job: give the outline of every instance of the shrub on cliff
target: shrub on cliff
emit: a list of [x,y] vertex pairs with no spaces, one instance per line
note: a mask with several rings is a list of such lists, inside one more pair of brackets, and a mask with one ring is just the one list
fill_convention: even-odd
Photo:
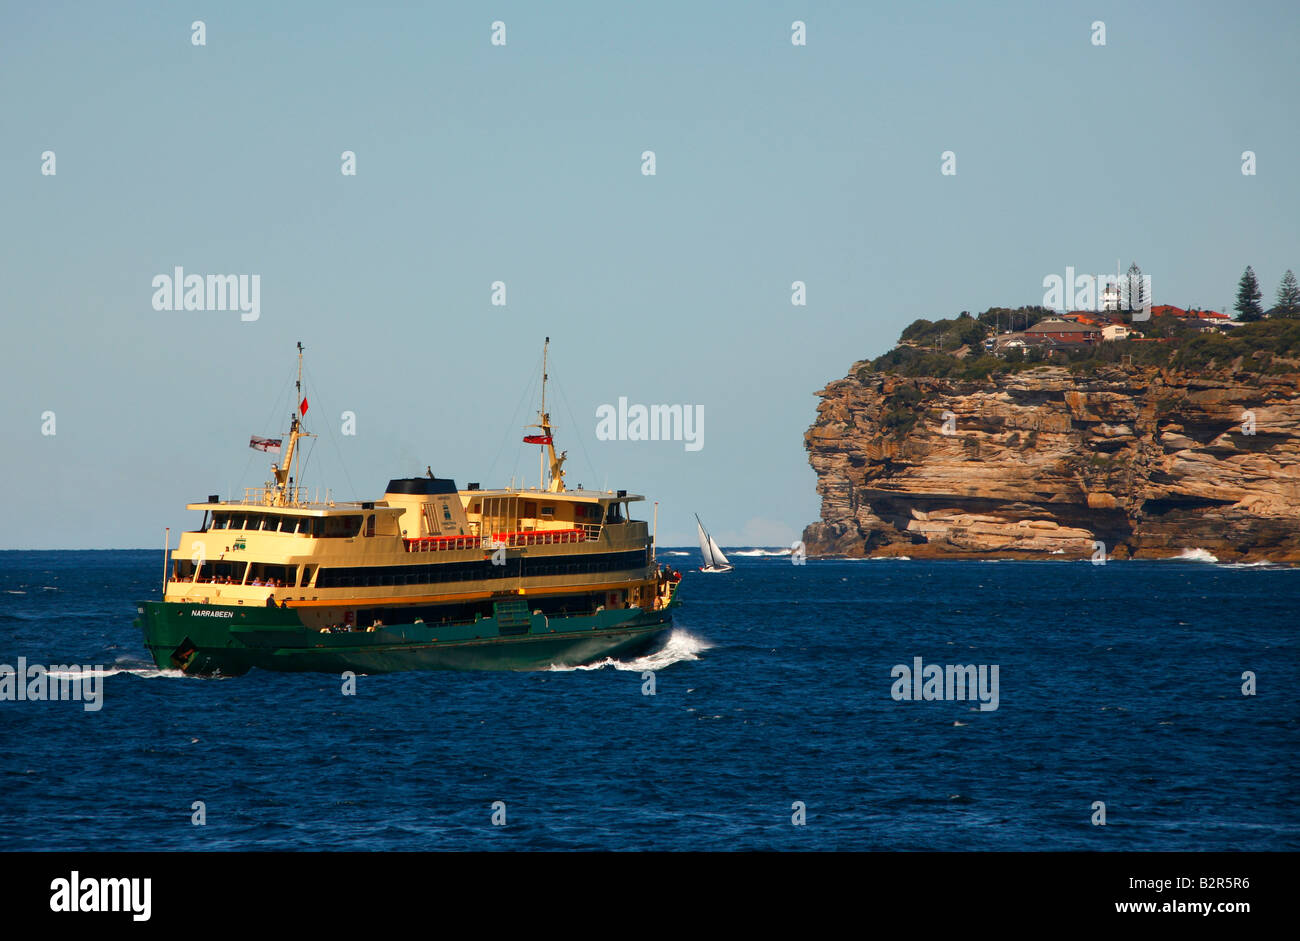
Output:
[[[1242,357],[1241,370],[1248,372],[1267,372],[1274,373],[1294,371],[1290,364],[1273,364],[1273,357],[1300,358],[1300,320],[1284,319],[1271,319],[1248,323],[1237,328],[1231,334],[1206,333],[1191,337],[1181,344],[1173,360],[1173,366],[1183,369],[1205,368],[1212,360],[1220,369],[1238,357]],[[1266,353],[1268,357],[1255,357],[1256,353]]]
[[900,344],[931,350],[955,350],[964,345],[978,349],[989,332],[988,326],[965,311],[956,318],[933,321],[923,318],[915,321],[903,330],[900,336]]

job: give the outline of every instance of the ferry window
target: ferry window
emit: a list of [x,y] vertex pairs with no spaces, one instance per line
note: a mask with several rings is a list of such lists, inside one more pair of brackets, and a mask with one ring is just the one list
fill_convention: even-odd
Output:
[[319,538],[323,536],[325,532],[325,519],[320,517],[311,519],[311,535],[315,538]]
[[621,511],[621,504],[616,502],[610,504],[608,508],[605,523],[620,523],[624,521]]
[[325,536],[330,537],[356,537],[361,530],[362,518],[359,514],[354,516],[334,517],[326,518]]
[[472,513],[479,514],[480,512],[480,502],[476,502],[472,504],[471,511]]
[[375,514],[368,514],[365,519],[365,534],[367,537],[371,537],[375,535]]
[[447,503],[443,503],[442,507],[443,511],[443,515],[444,521],[448,522],[452,521],[452,516],[449,507]]
[[280,518],[279,531],[283,533],[292,533],[296,530],[297,519],[291,516],[285,515]]
[[524,517],[537,518],[537,502],[526,501],[524,509]]
[[541,509],[541,513],[542,517],[549,517],[553,518],[555,513],[555,506],[543,506]]

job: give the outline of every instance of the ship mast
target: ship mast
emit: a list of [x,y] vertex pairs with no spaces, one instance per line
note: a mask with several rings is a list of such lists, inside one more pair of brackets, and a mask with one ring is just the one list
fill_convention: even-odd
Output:
[[[300,340],[297,344],[298,358],[298,368],[295,386],[297,394],[295,400],[295,408],[291,418],[289,442],[283,465],[273,464],[272,468],[276,485],[273,493],[269,495],[271,506],[286,506],[297,503],[295,491],[300,489],[297,443],[300,437],[311,435],[302,430],[300,417],[302,397],[302,371],[303,347]],[[289,480],[294,480],[295,484],[291,491],[288,485]]]
[[[538,413],[539,424],[527,426],[541,429],[540,442],[546,450],[539,453],[539,487],[543,487],[549,492],[557,493],[564,491],[564,476],[562,468],[567,456],[567,452],[562,452],[557,457],[553,442],[553,430],[545,399],[547,376],[547,362],[549,343],[549,337],[545,337],[543,353],[541,407]],[[549,456],[550,479],[549,486],[543,478],[542,461]]]

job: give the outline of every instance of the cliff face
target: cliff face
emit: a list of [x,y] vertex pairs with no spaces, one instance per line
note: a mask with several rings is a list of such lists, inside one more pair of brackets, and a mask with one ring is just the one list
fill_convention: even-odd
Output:
[[[822,389],[817,419],[804,437],[822,498],[821,520],[806,527],[804,539],[809,555],[906,555],[912,557],[1086,558],[1095,555],[1094,541],[1103,543],[1108,557],[1160,558],[1200,547],[1224,561],[1300,561],[1300,375],[1263,376],[1222,371],[1193,376],[1153,369],[1104,369],[1089,377],[1074,377],[1065,368],[1045,367],[979,383],[875,374],[858,362],[847,377]],[[1254,435],[1244,433],[1247,411],[1254,416]]]

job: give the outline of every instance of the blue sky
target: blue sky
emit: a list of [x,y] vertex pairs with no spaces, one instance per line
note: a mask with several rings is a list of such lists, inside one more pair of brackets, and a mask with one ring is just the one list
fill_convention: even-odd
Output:
[[[4,369],[0,371],[4,548],[146,547],[198,519],[182,503],[262,483],[267,464],[246,440],[284,431],[296,340],[305,343],[312,394],[307,426],[322,433],[304,481],[346,498],[376,498],[388,479],[425,470],[491,486],[537,473],[536,449],[520,443],[543,337],[552,337],[553,415],[574,483],[631,489],[659,500],[661,544],[691,543],[697,511],[724,545],[788,544],[820,510],[801,437],[815,416],[816,391],[859,359],[883,353],[912,319],[1041,302],[1045,275],[1108,272],[1135,259],[1152,278],[1156,303],[1225,307],[1246,264],[1252,264],[1269,302],[1285,269],[1300,269],[1295,101],[1300,8],[1293,4],[904,4],[869,10],[857,3],[607,4],[8,4],[0,14],[0,224]],[[623,395],[631,402],[704,406],[704,448],[688,452],[681,442],[596,441],[596,408]],[[260,275],[261,313],[153,310],[151,279],[180,265],[189,273]],[[807,307],[790,305],[792,281],[807,283]],[[793,20],[807,23],[807,46],[790,44]],[[357,175],[340,174],[342,151],[356,152]],[[1257,153],[1257,175],[1241,175],[1242,151]],[[507,306],[489,303],[495,280],[507,283]],[[342,411],[356,413],[356,436],[340,435]],[[190,23],[204,20],[207,45],[192,46]],[[957,175],[939,174],[943,151],[956,153]],[[506,23],[506,46],[490,44],[492,21]],[[641,174],[642,151],[656,152],[656,175]],[[1106,23],[1106,46],[1090,43],[1094,20]],[[41,175],[44,151],[56,152],[56,175]]]

